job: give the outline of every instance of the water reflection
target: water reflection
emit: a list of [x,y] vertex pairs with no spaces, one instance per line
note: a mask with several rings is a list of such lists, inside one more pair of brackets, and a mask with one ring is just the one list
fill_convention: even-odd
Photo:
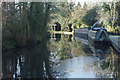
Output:
[[33,47],[28,47],[26,48],[13,50],[6,52],[3,53],[2,68],[3,74],[3,78],[9,78],[13,79],[14,78],[18,79],[27,78],[115,78],[120,79],[120,67],[117,66],[120,66],[120,55],[116,53],[112,47],[110,47],[110,49],[108,53],[105,58],[100,60],[100,58],[93,55],[92,56],[93,53],[89,47],[88,45],[85,45],[79,42],[79,43],[74,40],[72,35],[56,35],[55,39],[51,38],[47,44],[45,43],[44,42],[39,45],[31,46]]
[[72,41],[73,39],[72,35],[63,35],[59,34],[51,33],[51,39],[56,40],[54,41],[59,41],[63,38],[67,39],[68,41]]
[[[68,40],[68,39],[65,35],[61,35],[61,38],[59,42],[58,42],[51,40],[50,39],[49,47],[50,45],[49,49],[51,50],[50,54],[51,53],[50,57],[51,65],[52,72],[51,73],[54,78],[119,78],[119,72],[117,64],[120,64],[120,63],[115,61],[119,61],[118,54],[114,51],[112,47],[108,47],[109,49],[106,55],[103,54],[101,55],[105,57],[102,59],[101,60],[101,56],[96,57],[91,50],[88,45],[85,45],[81,43],[75,42],[77,41],[72,41],[72,42]],[[113,52],[113,56],[112,54]]]
[[55,40],[56,41],[60,41],[61,37],[61,34],[57,34],[51,33],[51,39]]
[[47,46],[43,44],[44,45],[37,45],[31,48],[26,48],[17,50],[10,52],[3,53],[3,61],[2,59],[3,63],[3,78],[14,78],[18,79],[27,78],[46,78],[51,77],[50,74],[51,76],[49,69],[49,51],[47,50]]
[[54,74],[52,75],[55,77],[64,78],[68,77],[66,78],[97,78],[95,77],[99,78],[103,77],[105,78],[109,78],[107,77],[112,78],[108,76],[110,75],[106,75],[111,72],[107,69],[105,70],[104,70],[100,67],[100,63],[98,59],[98,58],[90,56],[78,56],[80,57],[75,57],[71,59],[62,60],[60,65],[58,65],[54,67],[53,68],[54,71],[59,72],[59,74],[63,73],[64,71],[64,75],[59,75],[61,76]]

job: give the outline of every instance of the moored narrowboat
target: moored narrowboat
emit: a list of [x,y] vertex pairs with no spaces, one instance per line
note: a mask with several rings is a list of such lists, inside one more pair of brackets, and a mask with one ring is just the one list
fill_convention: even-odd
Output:
[[101,57],[101,56],[105,57],[103,56],[108,53],[110,46],[110,39],[106,29],[102,28],[104,27],[99,27],[95,28],[97,27],[93,27],[90,29],[89,27],[88,34],[88,42],[89,46],[94,54],[96,54],[96,55]]

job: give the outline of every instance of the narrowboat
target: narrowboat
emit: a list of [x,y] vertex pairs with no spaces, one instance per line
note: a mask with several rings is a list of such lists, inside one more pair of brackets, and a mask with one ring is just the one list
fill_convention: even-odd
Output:
[[93,28],[89,28],[88,31],[88,44],[91,49],[91,50],[95,55],[99,57],[104,58],[107,53],[108,53],[110,46],[110,39],[106,29],[102,28],[104,27],[99,27],[95,28],[97,27],[91,27]]

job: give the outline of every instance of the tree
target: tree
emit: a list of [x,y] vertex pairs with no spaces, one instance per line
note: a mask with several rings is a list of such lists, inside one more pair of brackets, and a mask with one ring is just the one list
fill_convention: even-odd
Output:
[[100,7],[105,11],[103,12],[110,11],[110,7],[109,4],[105,3],[102,3],[104,4]]
[[52,4],[51,11],[49,12],[53,12],[49,15],[51,15],[50,20],[51,22],[48,23],[56,23],[56,22],[60,23],[61,27],[61,30],[65,30],[63,31],[68,30],[68,25],[71,17],[71,13],[74,9],[74,5],[76,5],[72,2],[68,3],[69,2],[61,2],[59,3],[54,4],[53,2],[54,6]]
[[117,21],[119,33],[120,33],[120,2],[117,2],[116,5],[116,11],[118,15]]
[[111,27],[111,31],[115,32],[113,33],[118,33],[118,29],[120,28],[116,27],[119,25],[119,4],[118,3],[120,2],[117,2],[117,3],[113,1],[108,4],[104,3],[102,6],[102,10],[103,9],[105,14],[109,17],[109,22],[107,23],[109,23]]
[[41,3],[43,2],[38,3],[30,2],[32,3],[24,2],[20,2],[16,3],[14,2],[12,3],[4,3],[3,8],[3,14],[5,13],[5,15],[3,15],[3,21],[4,21],[3,24],[3,47],[7,48],[25,46],[29,44],[41,42],[42,40],[46,38],[47,30],[47,24],[49,17],[50,3]]
[[95,8],[88,10],[85,16],[83,17],[82,18],[83,23],[89,26],[91,26],[96,22],[96,18],[98,15],[97,11],[96,13],[97,7],[93,7]]
[[86,12],[87,9],[87,6],[86,1],[83,6],[83,8]]

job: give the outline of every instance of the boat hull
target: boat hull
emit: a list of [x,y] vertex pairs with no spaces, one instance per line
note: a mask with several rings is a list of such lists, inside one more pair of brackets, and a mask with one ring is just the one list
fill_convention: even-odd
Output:
[[90,30],[88,32],[88,41],[89,47],[90,47],[92,52],[95,54],[96,54],[96,56],[103,58],[104,58],[107,53],[108,53],[110,47],[110,43],[109,36],[107,33],[107,31],[103,30],[96,31]]

